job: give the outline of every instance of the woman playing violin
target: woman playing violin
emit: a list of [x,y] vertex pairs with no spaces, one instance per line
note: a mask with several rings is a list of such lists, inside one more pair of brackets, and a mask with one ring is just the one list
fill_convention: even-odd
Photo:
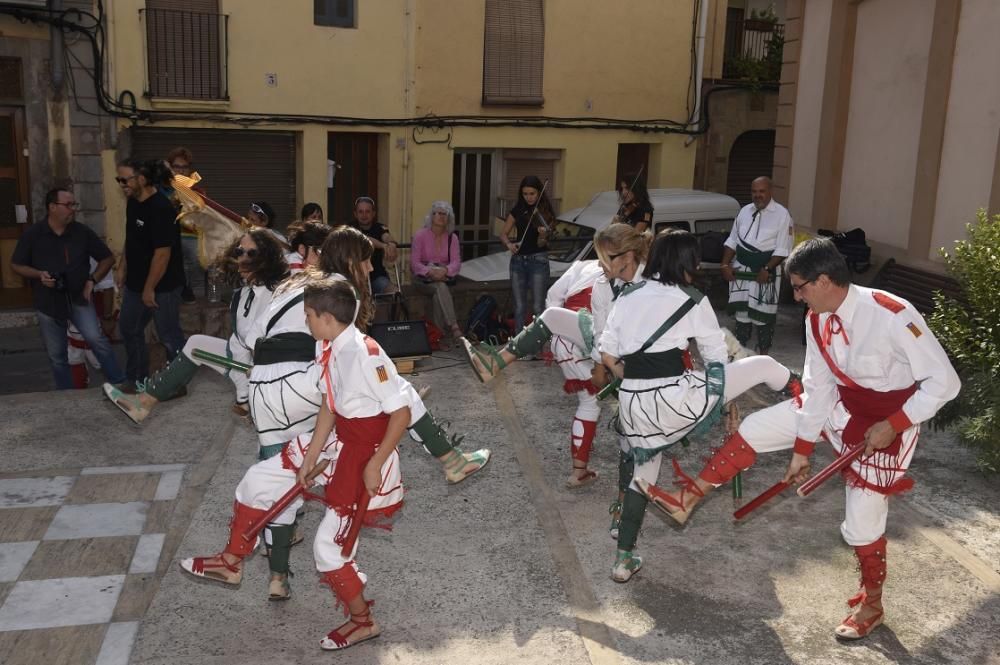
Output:
[[[525,176],[520,183],[518,201],[507,216],[500,238],[511,254],[510,277],[514,303],[515,334],[524,326],[527,313],[527,302],[529,287],[531,291],[532,309],[537,317],[545,309],[545,297],[550,274],[547,250],[547,244],[555,219],[550,202],[544,193],[545,187],[537,176]],[[516,230],[516,236],[512,241],[509,237],[512,230]]]
[[653,209],[645,182],[642,178],[633,174],[625,176],[619,183],[618,188],[620,208],[613,222],[627,223],[634,227],[636,231],[642,233],[652,226]]

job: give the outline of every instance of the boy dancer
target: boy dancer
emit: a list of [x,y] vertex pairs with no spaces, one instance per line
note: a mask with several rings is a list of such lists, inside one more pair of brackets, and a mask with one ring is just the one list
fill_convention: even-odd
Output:
[[[363,594],[365,584],[354,561],[357,543],[351,541],[351,533],[357,533],[356,520],[370,525],[375,518],[372,503],[396,489],[383,484],[383,466],[391,461],[398,465],[397,446],[410,421],[409,396],[391,360],[374,340],[362,334],[353,324],[359,302],[354,289],[343,281],[328,279],[307,285],[305,295],[306,318],[312,335],[320,341],[324,399],[310,446],[298,474],[299,483],[308,484],[306,476],[320,456],[322,444],[335,426],[343,446],[333,475],[326,487],[328,510],[318,529],[314,547],[317,569],[349,614],[349,620],[329,633],[320,643],[323,650],[338,650],[378,636],[381,631],[371,616],[370,603]],[[383,514],[394,512],[398,504],[380,509]]]

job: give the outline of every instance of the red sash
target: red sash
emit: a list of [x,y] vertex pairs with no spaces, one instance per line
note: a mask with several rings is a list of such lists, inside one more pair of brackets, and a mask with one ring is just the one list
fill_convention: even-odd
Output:
[[[841,383],[837,385],[841,400],[851,416],[841,436],[844,445],[852,449],[862,443],[866,432],[873,425],[899,411],[912,394],[918,389],[916,383],[907,388],[890,391],[878,391],[860,386],[843,372],[835,363],[829,353],[820,333],[817,313],[810,313],[810,321],[814,339],[821,354],[831,371]],[[890,455],[898,455],[902,442],[902,435],[898,433],[891,445],[880,452]]]
[[591,301],[592,287],[588,287],[574,294],[566,299],[564,306],[564,308],[574,311],[577,311],[584,308],[590,308]]
[[362,476],[365,466],[374,454],[385,434],[390,417],[383,413],[373,417],[347,418],[338,415],[336,419],[337,436],[343,445],[338,457],[333,475],[326,486],[325,493],[328,504],[342,516],[350,516],[362,493],[365,489]]

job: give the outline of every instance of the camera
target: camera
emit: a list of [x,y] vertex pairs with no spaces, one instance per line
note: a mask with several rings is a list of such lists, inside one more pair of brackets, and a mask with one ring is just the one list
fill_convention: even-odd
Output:
[[65,272],[61,272],[59,273],[55,273],[53,276],[55,283],[53,288],[58,292],[67,292],[67,276]]

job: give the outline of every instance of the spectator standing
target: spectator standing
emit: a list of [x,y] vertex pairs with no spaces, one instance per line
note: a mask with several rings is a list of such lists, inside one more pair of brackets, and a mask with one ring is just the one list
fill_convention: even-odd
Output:
[[287,239],[283,234],[277,231],[275,227],[276,221],[276,214],[272,206],[264,201],[252,202],[247,216],[250,226],[267,228],[275,238],[287,248],[288,244]]
[[[199,261],[199,230],[195,227],[186,225],[181,221],[181,244],[185,279],[185,283],[182,293],[182,300],[186,303],[196,302],[195,289],[204,289],[206,274]],[[176,147],[169,152],[166,158],[171,170],[175,174],[191,177],[193,171],[193,153],[185,147]],[[200,186],[195,185],[194,189],[204,194]]]
[[757,352],[765,356],[769,351],[773,338],[781,280],[781,264],[791,251],[794,238],[794,226],[788,210],[772,199],[770,178],[762,175],[751,182],[752,203],[742,208],[735,219],[730,236],[725,242],[720,274],[730,283],[728,312],[736,318],[736,337],[742,345],[747,346],[754,330],[757,331]]
[[[51,366],[57,389],[72,389],[74,384],[67,353],[67,327],[72,322],[95,354],[109,383],[121,383],[125,379],[109,342],[102,332],[91,300],[94,287],[109,271],[114,261],[111,251],[93,230],[73,219],[79,206],[72,191],[56,187],[46,194],[46,218],[33,225],[20,238],[11,257],[11,266],[14,271],[32,282],[34,308]],[[91,258],[97,261],[96,269],[91,270]]]
[[373,295],[391,294],[396,291],[385,267],[385,262],[394,263],[398,257],[397,243],[386,228],[376,220],[376,208],[374,199],[366,196],[362,196],[355,200],[354,217],[351,226],[361,231],[371,240],[374,247],[374,253],[371,260],[372,268],[370,279]]
[[412,240],[410,257],[411,269],[416,279],[414,285],[418,292],[432,296],[434,311],[434,323],[443,330],[449,330],[455,339],[462,338],[463,332],[458,324],[450,288],[454,283],[461,266],[461,254],[458,236],[454,233],[455,215],[451,205],[445,201],[435,201],[425,219],[424,227],[415,234]]
[[162,161],[141,162],[130,160],[118,165],[116,180],[127,198],[126,217],[125,252],[116,274],[116,283],[122,291],[122,303],[119,323],[127,354],[126,373],[128,380],[141,382],[149,375],[149,356],[144,332],[149,321],[153,319],[160,342],[165,346],[169,361],[183,348],[185,340],[180,324],[179,311],[184,280],[180,228],[176,220],[176,210],[170,200],[157,188],[171,188],[172,174]]

